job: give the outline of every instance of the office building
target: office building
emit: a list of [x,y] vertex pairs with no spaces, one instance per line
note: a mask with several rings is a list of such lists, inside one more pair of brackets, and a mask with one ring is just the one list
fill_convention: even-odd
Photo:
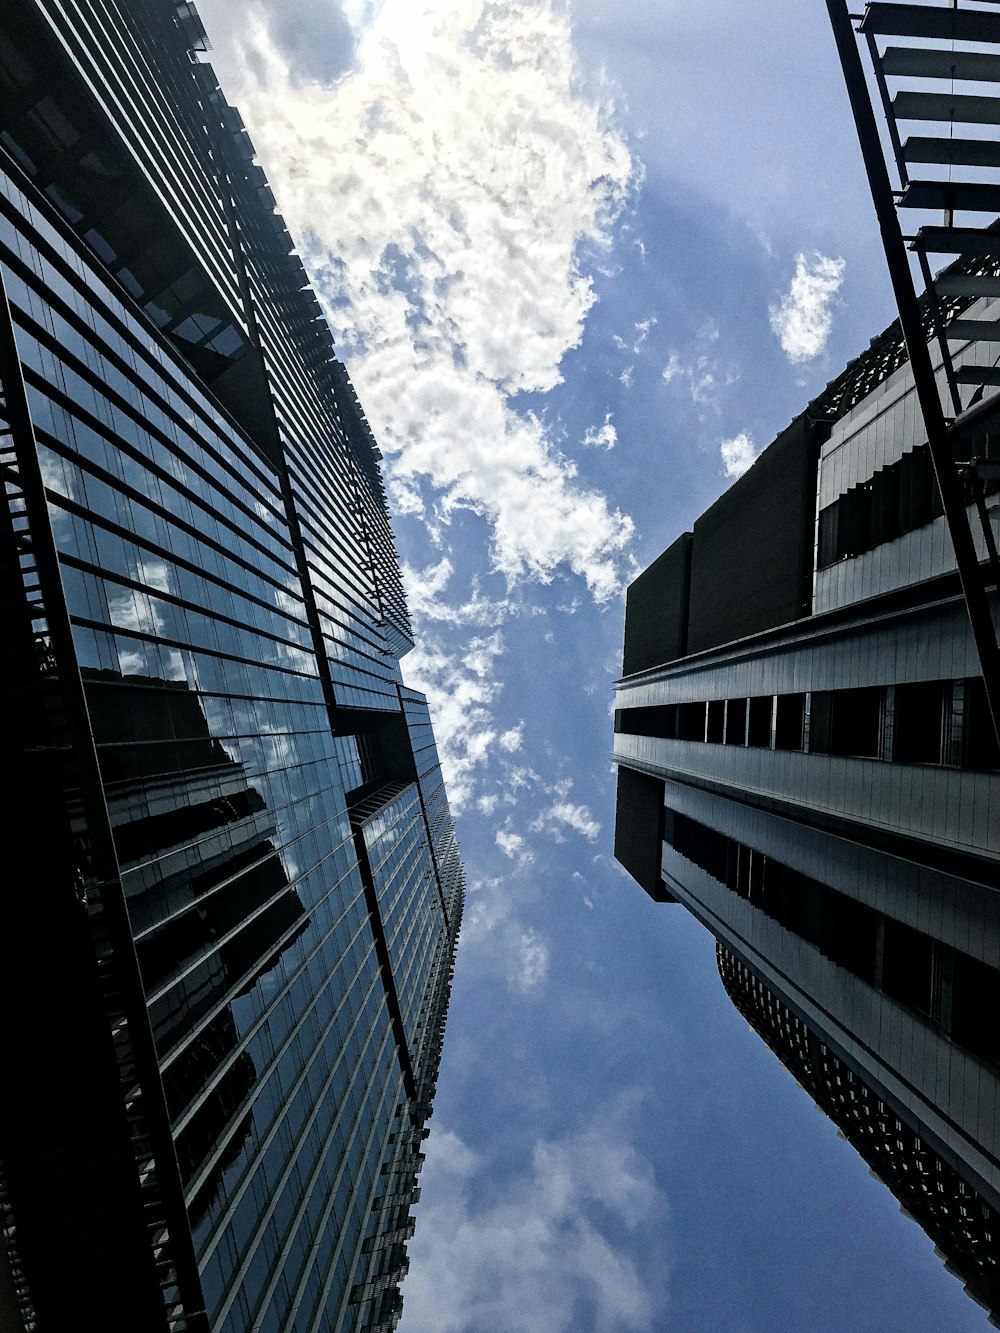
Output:
[[[617,683],[614,752],[618,767],[616,857],[655,901],[682,903],[716,936],[725,988],[743,1014],[935,1241],[971,1293],[1000,1317],[1000,1037],[1000,760],[977,651],[932,472],[911,365],[896,323],[826,388],[728,491],[631,584],[627,599],[623,678]],[[1000,437],[994,350],[964,327],[1000,316],[980,259],[949,269],[954,294],[944,313],[963,392],[980,396],[975,438],[962,441],[979,461],[982,507],[995,538],[1000,529],[997,483],[988,464]],[[999,614],[985,531],[974,526],[994,621]],[[937,344],[930,351],[942,392],[945,373]]]
[[8,0],[0,17],[0,438],[6,487],[2,544],[6,903],[0,943],[4,1071],[0,1132],[0,1324],[6,1329],[332,1333],[395,1328],[462,911],[463,877],[425,700],[404,685],[399,664],[412,642],[375,443],[241,120],[217,86],[195,5],[166,0]]

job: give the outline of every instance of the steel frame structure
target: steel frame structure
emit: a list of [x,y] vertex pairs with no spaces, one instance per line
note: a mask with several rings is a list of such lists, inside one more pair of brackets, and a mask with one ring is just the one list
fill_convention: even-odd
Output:
[[[869,183],[904,340],[981,669],[994,730],[1000,741],[1000,649],[989,603],[988,582],[1000,592],[1000,561],[987,514],[980,471],[985,461],[972,457],[956,462],[956,447],[966,450],[985,413],[1000,406],[993,398],[983,400],[984,388],[1000,383],[996,368],[954,364],[948,341],[998,341],[1000,322],[957,319],[954,298],[975,299],[1000,295],[1000,231],[994,222],[983,227],[955,226],[955,212],[1000,214],[1000,182],[951,180],[954,167],[1000,168],[1000,141],[978,138],[920,137],[903,140],[899,120],[1000,125],[1000,97],[955,94],[954,81],[1000,83],[1000,12],[958,9],[958,0],[944,6],[870,0],[856,30],[845,0],[826,1]],[[901,188],[893,188],[855,31],[867,45]],[[902,208],[943,210],[944,226],[922,226],[912,238],[905,237],[898,213]],[[886,76],[949,80],[948,92],[902,91],[891,96]],[[972,533],[962,479],[966,480],[983,529],[989,573],[985,575]],[[926,312],[940,349],[951,411],[944,409],[928,344]],[[908,168],[911,162],[934,163],[948,168],[948,180],[911,181]],[[957,254],[960,259],[935,280],[931,273],[929,254]],[[936,46],[906,44],[879,51],[878,35],[937,42]],[[915,252],[927,294],[918,298],[907,249]],[[961,384],[977,385],[963,410]],[[997,54],[980,49],[985,42],[995,47]]]

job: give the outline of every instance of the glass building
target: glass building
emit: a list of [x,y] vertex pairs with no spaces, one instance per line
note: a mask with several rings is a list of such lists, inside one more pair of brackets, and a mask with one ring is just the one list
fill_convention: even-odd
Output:
[[[623,677],[617,684],[614,752],[618,767],[616,857],[655,901],[682,903],[716,936],[722,981],[738,1009],[931,1237],[970,1292],[1000,1320],[1000,756],[952,549],[945,529],[899,325],[894,325],[827,387],[726,493],[631,584],[627,600]],[[996,320],[996,298],[976,296],[971,273],[954,265],[949,280],[965,295],[947,308],[958,369],[985,374],[985,346],[962,333],[961,316]],[[974,452],[988,463],[1000,446],[1000,407],[995,378],[978,419]],[[983,466],[982,508],[995,539],[1000,532],[1000,468]],[[988,572],[989,542],[977,531],[980,567]],[[993,617],[1000,620],[996,585],[989,594]]]
[[8,0],[0,16],[0,442],[6,487],[2,543],[6,883],[0,953],[6,1084],[0,1112],[0,1326],[14,1330],[326,1331],[394,1328],[440,1051],[463,901],[462,870],[424,698],[403,685],[399,660],[413,644],[380,474],[378,450],[240,119],[217,87],[195,5],[165,0]]

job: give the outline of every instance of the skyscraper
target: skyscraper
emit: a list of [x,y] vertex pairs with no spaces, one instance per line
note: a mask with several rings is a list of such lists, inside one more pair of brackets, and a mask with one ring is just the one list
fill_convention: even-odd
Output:
[[463,874],[424,698],[403,685],[399,661],[413,643],[379,469],[379,452],[238,114],[220,93],[194,5],[164,0],[10,0],[0,16],[0,437],[6,486],[1,558],[7,878],[0,952],[6,1087],[0,1105],[0,1321],[5,1330],[388,1330],[396,1325],[426,1120],[430,1116],[463,901]]
[[[623,678],[617,685],[614,753],[619,766],[615,855],[654,900],[683,903],[716,936],[723,984],[741,1012],[927,1231],[973,1295],[1000,1317],[1000,1054],[996,1017],[1000,1003],[1000,760],[973,636],[934,481],[911,367],[897,323],[844,370],[762,454],[745,475],[633,582],[627,596]],[[961,384],[994,385],[984,343],[967,324],[996,318],[992,265],[982,257],[952,266],[944,318]],[[996,459],[1000,401],[987,395],[968,446],[985,487],[983,509],[994,538],[1000,529]],[[981,571],[990,583],[986,532],[976,530]],[[940,350],[931,348],[939,384],[945,376]],[[972,476],[964,498],[976,523]],[[996,585],[988,603],[998,617]]]

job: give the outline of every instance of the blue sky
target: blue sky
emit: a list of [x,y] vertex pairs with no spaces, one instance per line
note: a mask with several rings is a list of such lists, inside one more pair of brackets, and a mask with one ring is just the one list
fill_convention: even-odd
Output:
[[988,1326],[921,1234],[735,1012],[717,980],[711,938],[679,908],[653,905],[612,861],[611,685],[620,667],[624,584],[695,519],[770,440],[892,317],[889,290],[824,6],[817,0],[745,5],[638,0],[344,0],[201,0],[223,86],[243,111],[258,153],[306,259],[381,447],[420,648],[403,663],[407,678],[430,694],[467,868],[469,894],[401,1333],[550,1333],[623,1330],[716,1333],[841,1330],[977,1330]]

